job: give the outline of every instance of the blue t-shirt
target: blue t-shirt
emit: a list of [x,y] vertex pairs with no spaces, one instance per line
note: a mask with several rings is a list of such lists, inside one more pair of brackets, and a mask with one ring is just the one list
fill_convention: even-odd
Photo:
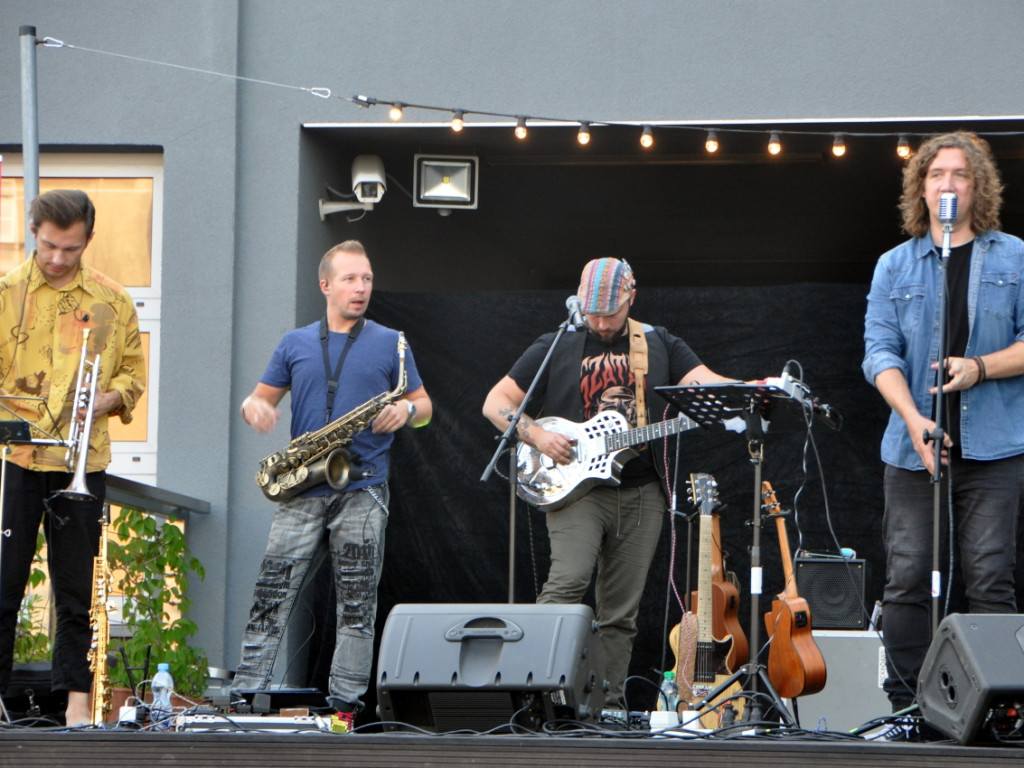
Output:
[[[292,439],[308,432],[315,432],[326,426],[327,381],[320,338],[320,321],[287,333],[277,347],[261,379],[262,384],[291,390],[291,429]],[[398,332],[368,320],[352,345],[341,370],[331,418],[332,422],[381,394],[393,391],[399,384]],[[353,455],[354,466],[373,475],[349,483],[343,491],[355,490],[387,481],[389,452],[394,437],[392,433],[376,435],[368,428],[358,434],[347,448]],[[328,332],[329,365],[333,373],[348,338],[348,334]],[[405,359],[408,392],[423,386],[411,352],[406,348]],[[337,492],[324,483],[305,492],[303,496],[324,495]]]

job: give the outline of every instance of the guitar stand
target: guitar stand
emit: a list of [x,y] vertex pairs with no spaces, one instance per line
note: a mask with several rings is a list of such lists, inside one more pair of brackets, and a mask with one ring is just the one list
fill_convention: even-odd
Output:
[[766,667],[757,661],[760,654],[760,597],[762,590],[761,544],[762,517],[761,512],[762,463],[764,456],[764,422],[771,422],[779,432],[807,429],[815,418],[835,430],[842,424],[841,416],[809,396],[809,389],[784,371],[781,377],[756,384],[715,384],[699,386],[656,387],[658,392],[691,418],[705,426],[738,418],[743,420],[748,438],[748,450],[754,469],[754,498],[752,530],[750,594],[751,608],[749,643],[753,659],[731,675],[701,702],[701,709],[705,708],[735,682],[744,680],[743,692],[751,694],[741,717],[742,722],[757,722],[762,720],[759,687],[760,683],[784,725],[797,728],[798,723],[770,681]]
[[764,435],[759,412],[751,407],[745,414],[749,434],[748,450],[755,469],[755,494],[752,526],[753,536],[751,551],[751,617],[748,638],[753,660],[742,666],[725,680],[701,702],[701,710],[736,682],[744,680],[742,692],[750,695],[745,704],[741,722],[757,723],[763,720],[759,683],[763,685],[764,693],[773,701],[769,711],[777,712],[783,724],[789,727],[798,727],[798,723],[774,687],[765,667],[757,661],[760,651],[760,596],[762,588],[761,551],[760,537],[762,528],[761,503],[762,464],[764,453]]

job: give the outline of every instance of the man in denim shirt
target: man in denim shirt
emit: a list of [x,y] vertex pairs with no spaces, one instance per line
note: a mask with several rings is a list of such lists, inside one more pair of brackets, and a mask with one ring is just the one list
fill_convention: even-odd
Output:
[[[953,505],[951,541],[956,540],[971,613],[1016,613],[1014,582],[1016,523],[1024,486],[1024,253],[1023,241],[999,231],[1002,186],[988,142],[971,133],[955,132],[927,140],[903,170],[902,227],[913,238],[883,255],[876,266],[868,299],[863,372],[893,409],[882,442],[885,502],[883,530],[887,561],[882,615],[888,674],[885,687],[895,712],[914,702],[919,672],[930,643],[930,577],[933,547],[935,443],[930,440],[936,428],[935,397],[937,390],[941,297],[947,295],[948,343],[943,353],[942,452],[943,499]],[[943,222],[939,220],[941,194],[957,194],[957,218],[952,222],[945,270],[948,289],[942,287]]]

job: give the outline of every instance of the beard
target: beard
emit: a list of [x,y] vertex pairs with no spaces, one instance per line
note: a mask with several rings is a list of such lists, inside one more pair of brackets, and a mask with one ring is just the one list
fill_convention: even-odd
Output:
[[621,337],[625,335],[627,323],[625,321],[621,328],[614,332],[608,335],[602,335],[588,326],[588,332],[589,336],[603,346],[610,348],[614,347],[616,343]]

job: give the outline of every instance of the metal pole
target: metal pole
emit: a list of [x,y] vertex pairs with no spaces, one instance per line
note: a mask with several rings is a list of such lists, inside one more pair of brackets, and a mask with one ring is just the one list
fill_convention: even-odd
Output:
[[39,154],[36,61],[36,30],[34,26],[25,25],[19,28],[21,47],[22,79],[22,116],[24,224],[25,257],[29,258],[35,247],[35,241],[29,226],[29,205],[39,193]]

